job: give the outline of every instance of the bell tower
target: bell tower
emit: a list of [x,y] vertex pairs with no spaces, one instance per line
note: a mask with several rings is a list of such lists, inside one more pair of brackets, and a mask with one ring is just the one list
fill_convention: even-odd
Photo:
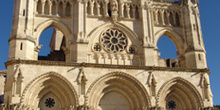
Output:
[[35,45],[35,40],[32,35],[32,28],[33,28],[31,24],[33,24],[33,16],[34,16],[32,7],[30,7],[28,6],[34,4],[34,1],[16,0],[18,1],[14,1],[13,21],[11,32],[11,35],[9,41],[9,55],[8,59],[10,60],[21,59],[25,60],[29,60],[34,58],[34,53],[33,49]]
[[206,57],[206,52],[204,48],[204,45],[202,36],[200,20],[199,5],[198,0],[190,0],[186,1],[183,1],[181,5],[181,6],[183,13],[182,13],[185,31],[186,47],[185,51],[185,55],[186,63],[187,67],[202,68],[207,68]]

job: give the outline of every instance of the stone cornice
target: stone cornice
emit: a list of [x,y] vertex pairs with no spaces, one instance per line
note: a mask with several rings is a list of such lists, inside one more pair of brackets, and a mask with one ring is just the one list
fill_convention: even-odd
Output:
[[0,70],[0,75],[3,74],[3,75],[7,74],[7,70]]
[[101,64],[84,63],[72,63],[68,62],[52,61],[35,60],[13,60],[6,62],[6,67],[10,65],[19,64],[28,64],[35,65],[56,66],[69,66],[84,67],[99,68],[103,68],[120,69],[139,69],[143,70],[160,71],[165,71],[188,72],[193,72],[206,73],[210,74],[209,68],[208,70],[207,68],[201,69],[189,68],[173,67],[174,68],[168,67],[164,67],[148,66],[139,66],[123,65],[117,65]]
[[10,36],[9,42],[13,40],[27,40],[32,42],[35,43],[35,38],[34,40],[31,36],[27,36],[24,38],[20,36],[12,36],[11,38]]

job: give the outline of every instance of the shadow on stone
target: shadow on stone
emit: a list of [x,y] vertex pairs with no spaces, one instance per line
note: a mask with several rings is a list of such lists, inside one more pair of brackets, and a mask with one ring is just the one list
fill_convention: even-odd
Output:
[[0,103],[1,105],[4,101],[4,95],[0,95]]

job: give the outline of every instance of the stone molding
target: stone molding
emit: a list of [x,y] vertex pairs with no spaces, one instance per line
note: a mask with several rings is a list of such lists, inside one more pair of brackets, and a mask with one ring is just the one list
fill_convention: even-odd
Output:
[[59,74],[55,72],[50,72],[43,74],[35,78],[35,79],[28,83],[23,92],[21,98],[20,102],[21,104],[25,104],[25,100],[28,94],[29,96],[30,92],[29,94],[30,90],[28,89],[30,89],[34,86],[38,85],[38,81],[44,79],[46,77],[50,76],[50,77],[52,76],[62,79],[62,81],[64,81],[68,86],[71,90],[72,91],[69,91],[73,93],[73,97],[75,100],[75,106],[79,105],[78,97],[75,89],[69,81],[68,79]]
[[[130,89],[132,89],[134,91],[138,91],[143,94],[142,100],[145,100],[147,103],[144,104],[142,108],[147,108],[151,107],[151,104],[150,97],[143,84],[137,80],[137,79],[130,75],[123,72],[119,72],[115,71],[117,72],[112,72],[100,77],[101,78],[97,78],[97,80],[92,83],[88,89],[87,94],[86,92],[86,96],[90,98],[87,103],[88,103],[90,107],[91,106],[95,107],[96,106],[95,104],[97,103],[94,103],[97,98],[94,99],[93,95],[98,93],[96,92],[99,91],[104,91],[101,89],[105,89],[106,88],[102,88],[102,83],[106,83],[106,82],[114,79],[114,80],[118,79],[117,80],[129,81],[130,79],[129,86],[130,84]],[[140,86],[136,87],[140,89],[131,88],[135,85],[139,85]],[[97,90],[98,87],[101,90]],[[134,92],[133,94],[135,94]],[[139,103],[141,103],[140,101]],[[90,105],[91,104],[93,105]]]
[[148,66],[139,66],[123,65],[117,65],[101,64],[83,63],[75,63],[67,62],[55,61],[51,61],[29,60],[12,60],[5,63],[6,67],[7,67],[11,65],[18,64],[25,64],[40,65],[44,66],[48,65],[53,66],[72,66],[83,67],[81,66],[87,67],[100,68],[104,68],[121,69],[142,69],[146,70],[161,71],[168,71],[185,72],[193,72],[206,73],[210,74],[210,72],[208,68],[200,69],[189,68],[173,67],[164,67]]
[[157,94],[157,99],[156,97],[157,102],[156,102],[158,106],[163,106],[160,104],[163,99],[162,100],[163,96],[163,93],[168,91],[166,90],[168,89],[174,85],[175,85],[174,82],[181,83],[186,84],[184,85],[191,87],[188,89],[190,89],[194,90],[191,92],[193,92],[197,95],[195,96],[199,99],[196,101],[201,101],[196,103],[202,104],[198,106],[200,106],[204,107],[204,103],[202,101],[203,99],[199,92],[200,91],[197,91],[196,87],[191,83],[185,79],[184,79],[180,77],[175,77],[177,78],[174,78],[168,81],[162,85]]

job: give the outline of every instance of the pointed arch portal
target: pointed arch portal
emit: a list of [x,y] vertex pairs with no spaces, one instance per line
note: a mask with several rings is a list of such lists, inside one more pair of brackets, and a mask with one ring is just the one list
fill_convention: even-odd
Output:
[[188,81],[182,78],[178,77],[171,80],[164,84],[160,90],[159,91],[157,97],[157,105],[168,110],[172,109],[173,110],[198,110],[204,106],[202,98],[196,88]]
[[95,109],[110,110],[114,109],[117,110],[133,110],[141,109],[146,108],[144,109],[149,109],[151,104],[150,101],[149,96],[146,90],[142,84],[136,79],[134,77],[122,72],[114,72],[106,75],[105,75],[94,82],[90,87],[87,93],[88,98],[89,96],[88,102],[88,106],[91,107]]
[[60,109],[72,107],[76,107],[78,104],[78,100],[75,89],[73,87],[69,81],[65,78],[57,73],[53,72],[49,72],[38,77],[29,83],[22,95],[21,102],[24,105],[31,106],[34,108],[38,108],[49,110],[55,110],[54,108]]

